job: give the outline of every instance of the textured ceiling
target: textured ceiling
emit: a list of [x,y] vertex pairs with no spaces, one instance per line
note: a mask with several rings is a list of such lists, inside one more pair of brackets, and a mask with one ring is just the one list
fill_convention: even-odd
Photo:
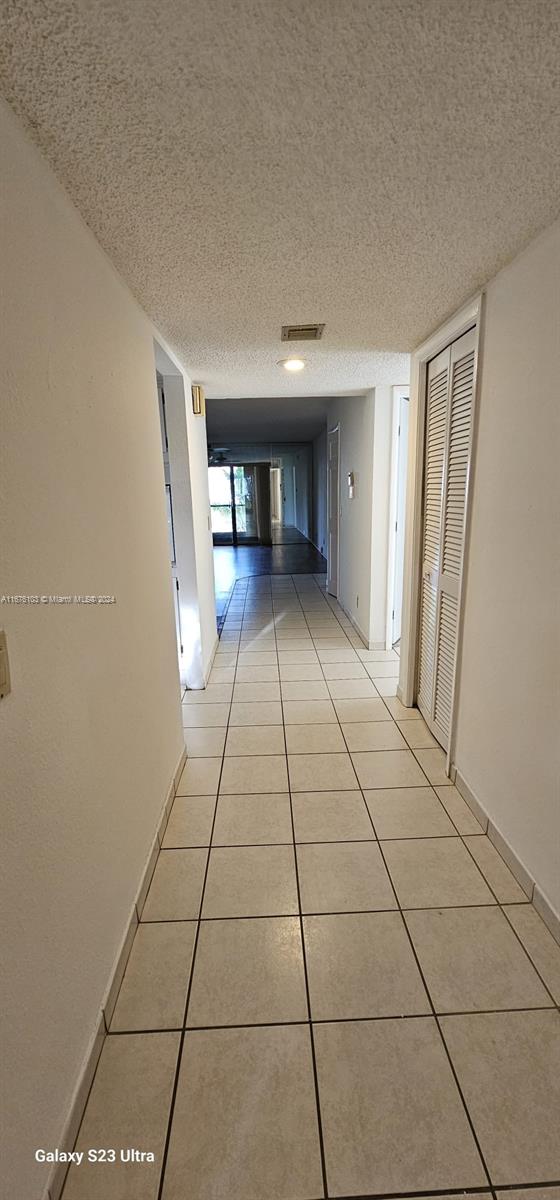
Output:
[[329,405],[328,399],[319,397],[279,397],[275,399],[210,399],[207,403],[207,429],[209,442],[269,442],[309,441],[317,436],[326,425]]
[[[513,256],[558,210],[559,123],[558,68],[560,7],[557,0],[3,0],[0,85],[135,294],[192,374],[214,396],[323,394],[365,388],[406,366],[378,352],[409,350]],[[324,340],[305,351],[311,367],[294,379],[275,365],[286,349],[279,340],[283,322],[326,322]]]

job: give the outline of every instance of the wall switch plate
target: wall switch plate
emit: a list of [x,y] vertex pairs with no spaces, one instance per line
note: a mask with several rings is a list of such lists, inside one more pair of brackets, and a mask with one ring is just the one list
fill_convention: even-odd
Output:
[[5,631],[0,630],[0,699],[9,694],[11,689],[10,684],[10,675],[6,636]]

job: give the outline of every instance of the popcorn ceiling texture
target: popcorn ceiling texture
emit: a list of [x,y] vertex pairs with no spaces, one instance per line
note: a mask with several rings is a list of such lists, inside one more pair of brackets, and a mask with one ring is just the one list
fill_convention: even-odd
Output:
[[[87,222],[147,312],[210,396],[274,396],[337,393],[407,377],[404,351],[409,351],[557,215],[560,132],[558,85],[559,3],[553,0],[4,0],[0,87],[61,179]],[[294,380],[275,364],[287,351],[280,341],[281,323],[326,321],[324,341],[304,349],[309,368]]]

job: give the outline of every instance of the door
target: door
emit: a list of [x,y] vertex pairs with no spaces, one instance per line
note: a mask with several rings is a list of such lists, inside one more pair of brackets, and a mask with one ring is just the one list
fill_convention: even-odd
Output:
[[339,444],[340,432],[338,426],[328,434],[327,491],[328,515],[327,583],[327,591],[334,596],[338,596],[339,509],[340,505],[339,494],[340,490],[339,475]]
[[404,558],[404,544],[408,437],[409,397],[400,397],[397,442],[397,463],[396,468],[397,476],[396,499],[394,568],[393,590],[392,633],[391,641],[393,645],[399,641],[401,636]]
[[471,453],[475,355],[475,330],[471,329],[428,364],[427,380],[423,514],[423,545],[420,608],[417,703],[429,727],[444,749],[448,748],[452,713],[456,658],[460,583],[463,563],[467,487]]

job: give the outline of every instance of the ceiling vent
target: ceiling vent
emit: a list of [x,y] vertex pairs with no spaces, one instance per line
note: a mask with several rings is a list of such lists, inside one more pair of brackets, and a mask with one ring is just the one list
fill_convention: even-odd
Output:
[[325,326],[325,324],[317,324],[293,325],[282,325],[281,338],[282,342],[294,342],[314,340],[319,340],[322,336]]

